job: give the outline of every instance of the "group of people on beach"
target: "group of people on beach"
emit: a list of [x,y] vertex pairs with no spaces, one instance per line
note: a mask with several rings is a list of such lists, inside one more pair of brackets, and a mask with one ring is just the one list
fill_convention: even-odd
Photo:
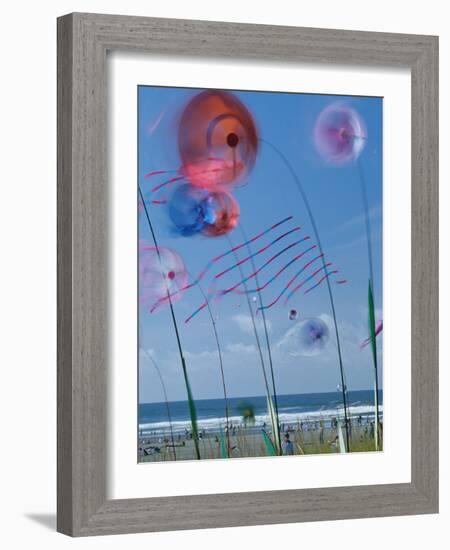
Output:
[[[339,441],[340,427],[344,434],[347,427],[349,436],[353,439],[353,428],[357,427],[357,435],[361,442],[368,439],[373,439],[375,434],[375,421],[369,415],[365,416],[359,415],[348,418],[346,423],[344,419],[338,419],[337,417],[300,420],[299,418],[295,424],[285,423],[280,423],[280,432],[283,434],[281,444],[283,455],[292,455],[297,454],[296,447],[299,443],[296,434],[318,433],[318,444],[327,445],[339,449]],[[177,433],[175,437],[157,432],[143,434],[140,430],[140,438],[139,453],[144,456],[161,453],[163,448],[185,447],[194,437],[192,430],[185,428],[184,433]],[[242,427],[232,423],[224,427],[222,433],[228,438],[238,436]],[[216,430],[209,432],[204,429],[197,433],[198,440],[207,440],[209,436],[219,446],[219,435]],[[255,425],[251,430],[256,432],[262,428]],[[265,421],[262,425],[263,432],[267,429]],[[300,441],[301,446],[312,444]],[[382,433],[382,421],[378,427]],[[245,426],[246,431],[249,426]],[[238,447],[234,444],[234,449]]]

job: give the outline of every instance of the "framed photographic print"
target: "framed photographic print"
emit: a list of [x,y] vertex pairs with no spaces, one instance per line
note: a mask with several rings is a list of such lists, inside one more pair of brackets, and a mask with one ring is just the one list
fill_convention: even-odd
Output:
[[85,14],[71,14],[58,19],[58,530],[72,536],[307,521],[438,512],[437,224],[437,37]]

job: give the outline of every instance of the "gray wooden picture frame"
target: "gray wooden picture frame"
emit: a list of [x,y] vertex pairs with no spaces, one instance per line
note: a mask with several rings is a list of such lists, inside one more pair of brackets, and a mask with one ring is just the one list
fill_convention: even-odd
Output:
[[[58,476],[57,531],[74,536],[220,527],[431,513],[438,512],[438,37],[364,32],[75,13],[58,18]],[[106,143],[106,53],[111,50],[129,50],[159,54],[224,57],[280,61],[403,67],[410,68],[412,77],[412,387],[412,476],[411,483],[119,500],[106,499],[107,477],[105,459],[107,410],[108,320],[108,191]]]

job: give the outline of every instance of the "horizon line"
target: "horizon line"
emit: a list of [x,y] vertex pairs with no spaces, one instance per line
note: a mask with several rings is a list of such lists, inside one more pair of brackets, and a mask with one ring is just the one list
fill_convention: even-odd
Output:
[[[277,393],[278,397],[297,396],[307,395],[324,394],[328,394],[341,393],[341,390],[335,390],[333,391],[318,391],[310,392],[294,393],[278,394]],[[228,399],[239,399],[264,398],[268,396],[264,395],[242,395],[240,396],[228,396]],[[165,404],[165,401],[139,401],[137,405],[156,404]],[[222,397],[200,398],[195,398],[196,402],[202,401],[219,400],[224,400],[223,395]],[[374,392],[373,388],[364,388],[362,389],[348,389],[347,392],[361,392],[365,391]],[[168,401],[168,403],[179,403],[188,402],[187,399],[177,399]],[[383,388],[379,388],[379,392],[383,393]]]

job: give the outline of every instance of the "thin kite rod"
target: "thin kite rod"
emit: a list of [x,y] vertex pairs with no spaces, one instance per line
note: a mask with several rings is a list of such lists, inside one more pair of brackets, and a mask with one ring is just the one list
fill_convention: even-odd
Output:
[[[244,273],[241,265],[238,265],[239,272],[243,281],[243,284],[248,308],[252,322],[252,326],[258,350],[263,376],[263,378],[268,398],[271,396],[265,365],[262,349],[257,329],[254,315],[247,286],[245,279]],[[239,264],[239,259],[236,250],[233,250],[233,245],[231,239],[227,234],[227,239],[229,243],[232,248],[235,259],[237,264]]]
[[[371,235],[371,227],[368,204],[367,191],[366,183],[361,161],[358,159],[356,163],[358,168],[360,185],[362,199],[365,219],[365,227],[367,244],[369,273],[369,294],[371,294],[371,299],[369,296],[369,309],[373,305],[374,287],[373,259]],[[371,344],[374,369],[374,396],[375,418],[376,427],[375,428],[375,449],[379,450],[379,425],[380,427],[379,402],[378,396],[379,390],[376,337],[375,333],[374,318],[371,323],[369,311],[369,321],[371,336],[374,340]]]
[[[193,400],[184,356],[181,344],[178,327],[173,307],[168,288],[167,289],[167,296],[170,308],[171,317],[175,333],[179,354],[189,402],[193,404]],[[159,260],[161,263],[161,258],[158,244],[154,230],[149,215],[148,211],[140,185],[138,185],[140,199],[143,205],[144,210],[149,227]],[[198,435],[197,431],[196,418],[193,418],[191,413],[191,420],[193,433],[193,437],[196,455],[199,460],[201,459],[198,439]]]
[[151,354],[147,354],[154,366],[158,374],[161,384],[163,390],[166,407],[169,424],[170,431],[172,444],[172,448],[175,462],[177,458],[175,447],[175,442],[174,438],[172,421],[169,403],[166,389],[164,381],[162,375],[158,366],[155,360]]
[[[209,301],[198,279],[195,284],[200,291],[206,303],[214,334],[218,353],[221,376],[225,405],[225,409],[227,432],[227,442],[228,446],[227,451],[228,457],[230,457],[230,448],[231,450],[230,438],[229,407],[226,386],[222,352],[219,338],[215,320],[211,309]],[[192,276],[188,273],[190,277]]]
[[[335,309],[335,305],[329,277],[327,277],[326,281],[336,338],[339,364],[340,375],[342,386],[342,394],[344,411],[346,434],[347,450],[350,451],[349,429],[348,418],[348,412],[345,381],[344,371],[341,348],[339,333]],[[291,164],[282,152],[274,145],[261,138],[259,140],[269,146],[280,158],[290,173],[302,198],[304,204],[314,232],[316,242],[318,246],[320,254],[323,254],[323,251],[317,226],[307,197],[302,184]],[[322,263],[326,274],[327,268],[325,259],[322,255]]]
[[256,266],[251,252],[251,248],[245,231],[242,225],[239,226],[243,237],[247,244],[247,249],[250,256],[252,269],[255,274],[255,279],[258,297],[262,315],[264,332],[265,334],[266,345],[268,353],[269,365],[271,376],[273,390],[275,414],[276,418],[276,424],[278,432],[278,438],[280,441],[280,427],[278,403],[276,386],[270,343],[267,326],[266,315],[263,307],[262,298],[260,290],[260,284],[258,278]]

